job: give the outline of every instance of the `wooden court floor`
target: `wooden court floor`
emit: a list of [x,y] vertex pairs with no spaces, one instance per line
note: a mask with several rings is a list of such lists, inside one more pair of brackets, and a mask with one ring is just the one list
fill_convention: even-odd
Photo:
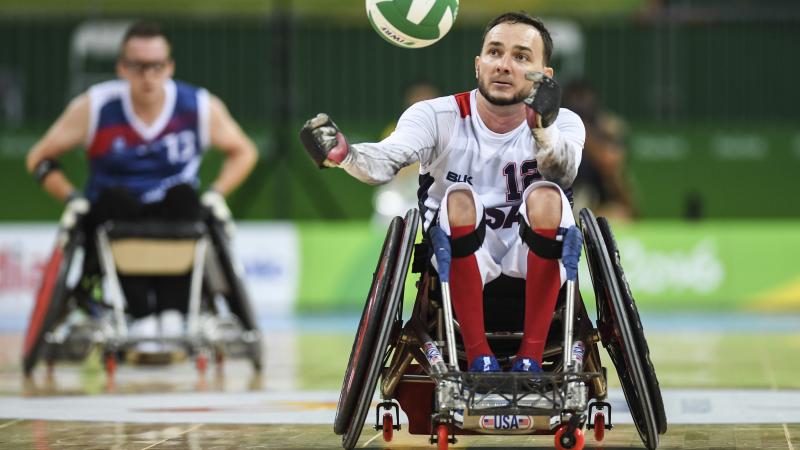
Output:
[[[40,370],[34,383],[22,381],[18,366],[19,337],[0,335],[0,449],[259,449],[340,448],[340,437],[333,434],[330,421],[304,420],[320,412],[328,415],[335,404],[347,353],[333,354],[331,348],[349,348],[353,335],[297,335],[290,333],[275,333],[267,335],[267,371],[263,377],[254,377],[245,361],[230,361],[223,375],[200,382],[190,361],[159,368],[121,367],[113,390],[103,383],[102,369],[90,364],[57,367],[53,383],[45,382]],[[730,389],[731,403],[736,404],[737,392],[769,392],[792,400],[748,407],[749,417],[785,412],[790,419],[758,424],[739,419],[736,408],[729,408],[722,424],[696,423],[671,423],[667,434],[662,436],[659,449],[800,449],[800,407],[795,400],[800,393],[797,352],[800,345],[798,334],[694,335],[653,332],[650,339],[653,357],[663,389],[691,387],[719,393],[721,388]],[[238,414],[226,424],[212,418],[198,406],[186,409],[193,414],[166,421],[155,417],[145,421],[116,414],[122,401],[150,401],[153,409],[169,409],[170,395],[191,399],[204,395],[219,395],[219,408]],[[453,448],[510,448],[553,449],[552,436],[462,436]],[[426,436],[410,435],[401,429],[390,443],[384,442],[378,432],[366,425],[357,448],[433,449]],[[587,434],[585,448],[622,449],[643,448],[633,425],[619,422],[600,444]],[[292,402],[283,401],[258,408],[229,406],[266,393],[279,396],[292,392],[320,392],[320,400],[306,400],[302,409],[280,408]],[[34,418],[18,408],[35,400],[54,401],[62,411],[74,412],[81,420]],[[318,360],[317,354],[334,355],[327,365],[310,370],[307,362]],[[291,348],[291,358],[286,356],[286,349]]]

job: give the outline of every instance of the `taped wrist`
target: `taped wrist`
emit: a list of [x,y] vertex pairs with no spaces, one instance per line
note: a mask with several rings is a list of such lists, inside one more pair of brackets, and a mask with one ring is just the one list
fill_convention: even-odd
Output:
[[480,248],[484,241],[486,230],[486,223],[485,218],[482,218],[479,224],[473,231],[468,234],[455,239],[451,238],[451,256],[454,258],[464,257],[473,254]]
[[543,236],[533,231],[524,219],[520,216],[519,229],[519,233],[521,238],[533,253],[542,258],[547,259],[560,259],[562,255],[563,242]]
[[42,184],[44,180],[48,175],[54,171],[60,171],[61,167],[60,163],[56,160],[52,159],[44,159],[36,165],[33,174],[39,184]]
[[84,197],[83,196],[79,191],[75,190],[73,190],[68,194],[64,200],[64,204],[67,204],[73,200],[80,198]]

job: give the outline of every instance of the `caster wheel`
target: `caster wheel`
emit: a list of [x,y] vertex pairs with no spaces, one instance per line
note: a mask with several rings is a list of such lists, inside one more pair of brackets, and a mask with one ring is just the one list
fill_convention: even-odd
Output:
[[437,429],[438,445],[438,450],[447,450],[449,445],[449,432],[447,424],[439,424]]
[[104,357],[104,365],[106,374],[109,379],[113,379],[116,371],[117,365],[117,359],[113,353],[107,353]]
[[393,435],[393,418],[391,412],[386,412],[383,416],[383,429],[382,427],[383,434],[383,438],[385,442],[391,442]]
[[201,376],[205,375],[208,365],[208,356],[204,352],[200,352],[196,358],[196,368],[198,372]]
[[557,431],[555,435],[555,446],[556,450],[582,450],[584,446],[584,436],[582,430],[576,428],[570,433],[568,425],[562,425]]
[[604,438],[605,430],[605,417],[603,413],[598,411],[594,417],[594,437],[597,442],[601,442]]

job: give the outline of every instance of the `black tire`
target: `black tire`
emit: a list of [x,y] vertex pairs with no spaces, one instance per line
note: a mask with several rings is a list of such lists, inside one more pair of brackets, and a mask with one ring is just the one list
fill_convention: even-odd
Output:
[[36,297],[23,344],[23,368],[26,378],[31,375],[39,359],[44,356],[46,347],[45,336],[57,326],[66,316],[68,301],[71,291],[67,284],[67,278],[74,260],[75,251],[83,244],[83,233],[77,225],[74,230],[68,234],[64,243],[56,246],[46,267],[44,275]]
[[649,346],[645,337],[641,320],[633,295],[622,268],[619,250],[609,224],[605,217],[598,217],[597,221],[601,231],[614,268],[619,288],[620,287],[626,310],[639,353],[643,361],[644,373],[657,420],[659,435],[667,432],[667,420],[659,383],[650,357]]
[[658,400],[653,398],[647,373],[654,371],[648,357],[646,359],[639,343],[644,337],[642,333],[637,334],[634,330],[642,327],[637,315],[635,318],[629,315],[629,307],[625,304],[634,302],[632,297],[625,297],[601,229],[591,211],[585,208],[580,213],[580,224],[583,234],[586,254],[597,302],[598,326],[603,344],[606,348],[616,368],[624,394],[637,430],[645,446],[650,450],[658,447],[660,430],[657,409],[658,404],[663,408],[659,390],[657,394]]
[[388,291],[391,278],[391,272],[396,263],[398,249],[402,233],[403,223],[401,217],[395,217],[390,224],[381,251],[368,295],[354,340],[340,393],[334,424],[334,433],[343,435],[350,425],[356,401],[364,384],[363,380],[369,364],[374,355],[375,340],[388,297]]
[[406,213],[405,220],[396,217],[390,224],[352,349],[341,392],[333,430],[338,434],[342,434],[342,445],[346,450],[355,447],[361,433],[389,347],[389,340],[393,326],[401,319],[400,314],[405,280],[411,260],[411,255],[418,228],[419,214],[415,208]]

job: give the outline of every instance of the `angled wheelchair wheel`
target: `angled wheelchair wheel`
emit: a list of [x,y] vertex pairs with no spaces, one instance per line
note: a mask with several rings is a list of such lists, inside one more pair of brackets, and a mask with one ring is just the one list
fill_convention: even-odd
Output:
[[361,433],[376,388],[377,382],[390,347],[389,339],[393,328],[399,326],[402,320],[401,311],[404,284],[410,261],[419,221],[419,213],[415,208],[406,213],[405,220],[397,216],[390,224],[384,243],[355,338],[340,394],[334,425],[334,432],[342,435],[342,446],[347,449],[355,447]]
[[605,241],[622,295],[637,347],[643,360],[644,373],[657,420],[659,434],[664,434],[667,430],[667,420],[659,383],[650,356],[649,347],[645,337],[640,317],[631,290],[624,273],[621,263],[619,251],[608,221],[603,217],[599,217],[597,221]]
[[663,403],[638,314],[619,262],[619,255],[610,233],[607,222],[603,222],[610,239],[606,240],[602,228],[590,210],[584,208],[580,213],[581,230],[584,236],[584,243],[597,303],[598,326],[603,344],[606,348],[616,368],[624,394],[637,430],[645,446],[650,449],[657,448],[659,441],[658,435],[666,431],[666,418],[663,407]]
[[240,263],[233,254],[230,241],[222,223],[209,214],[206,221],[214,250],[219,259],[219,264],[228,287],[228,292],[224,297],[229,309],[239,320],[244,331],[248,333],[247,342],[247,357],[251,360],[254,370],[261,371],[262,367],[263,350],[261,343],[261,338],[251,300],[244,282],[244,274]]
[[206,220],[214,248],[220,260],[220,264],[226,282],[229,286],[230,292],[225,298],[230,310],[240,321],[245,330],[252,331],[258,329],[248,292],[244,284],[244,274],[241,269],[241,264],[234,257],[229,239],[221,222],[212,217]]
[[27,329],[23,346],[23,367],[25,376],[31,375],[39,359],[44,356],[46,344],[45,337],[66,317],[68,300],[72,290],[67,284],[67,279],[75,259],[75,253],[82,245],[84,236],[83,232],[79,230],[79,226],[66,235],[60,230],[58,240],[67,239],[63,242],[58,242],[45,268],[42,281],[37,293]]

